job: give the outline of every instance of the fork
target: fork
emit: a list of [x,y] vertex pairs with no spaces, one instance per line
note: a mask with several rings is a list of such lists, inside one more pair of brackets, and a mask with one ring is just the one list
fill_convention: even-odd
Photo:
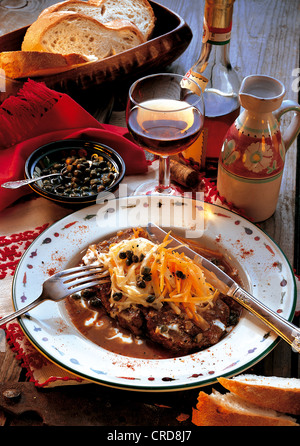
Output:
[[97,285],[101,282],[102,283],[109,282],[102,279],[108,278],[109,272],[102,267],[96,266],[81,266],[79,267],[70,268],[57,273],[45,280],[42,286],[42,292],[39,297],[29,304],[7,316],[0,319],[0,326],[5,324],[30,310],[46,300],[50,300],[58,302],[64,299],[70,295],[78,292],[84,289]]

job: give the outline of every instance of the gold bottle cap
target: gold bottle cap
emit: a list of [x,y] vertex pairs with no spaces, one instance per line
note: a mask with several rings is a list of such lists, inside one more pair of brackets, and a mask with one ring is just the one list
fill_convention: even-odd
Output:
[[217,28],[226,29],[231,28],[232,17],[233,11],[233,5],[235,0],[206,0],[204,14],[205,20],[209,28]]

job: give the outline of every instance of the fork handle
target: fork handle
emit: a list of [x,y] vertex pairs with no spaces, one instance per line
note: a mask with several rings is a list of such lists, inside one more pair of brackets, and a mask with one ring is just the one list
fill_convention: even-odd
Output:
[[26,306],[16,311],[11,314],[0,319],[0,327],[5,324],[9,322],[14,319],[30,310],[38,305],[45,300],[41,295],[40,297],[35,300]]
[[266,306],[245,290],[235,285],[230,288],[227,294],[260,319],[288,343],[289,343],[294,350],[300,353],[300,328],[291,323]]

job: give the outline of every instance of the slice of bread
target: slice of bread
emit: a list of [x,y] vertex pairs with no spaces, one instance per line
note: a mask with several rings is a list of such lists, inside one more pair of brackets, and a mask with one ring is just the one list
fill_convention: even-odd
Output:
[[261,407],[272,409],[278,411],[295,415],[300,415],[300,379],[277,377],[273,376],[269,377],[247,374],[234,377],[230,379],[222,377],[218,378],[219,383],[225,388],[242,398]]
[[79,65],[89,62],[89,59],[78,54],[71,54],[63,55],[55,53],[51,53],[32,51],[9,51],[0,53],[0,68],[4,70],[6,76],[12,79],[16,79],[28,77],[34,77],[55,74],[69,70]]
[[94,56],[98,59],[102,59],[109,56],[114,55],[143,43],[145,40],[142,34],[136,26],[130,22],[126,21],[116,21],[103,24],[93,18],[78,13],[58,12],[41,15],[27,30],[23,40],[22,47],[22,51],[35,51],[52,52],[64,54],[75,53],[85,56]]
[[105,23],[116,20],[127,20],[134,23],[139,28],[147,41],[154,28],[155,20],[153,9],[147,0],[106,0],[85,2],[80,0],[70,0],[54,4],[46,9],[39,15],[42,16],[51,13],[62,11],[67,12],[80,13],[94,18],[100,22]]
[[222,394],[214,390],[210,395],[202,391],[199,394],[198,401],[195,409],[193,409],[192,422],[198,426],[299,426],[294,418],[270,409],[263,409],[251,403],[247,402],[233,393]]

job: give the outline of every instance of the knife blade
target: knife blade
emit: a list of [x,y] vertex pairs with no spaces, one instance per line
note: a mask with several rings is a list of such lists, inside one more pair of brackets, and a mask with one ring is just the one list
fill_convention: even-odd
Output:
[[266,324],[276,333],[283,338],[286,342],[290,344],[294,350],[300,353],[300,329],[266,306],[244,289],[228,275],[216,265],[187,246],[183,246],[181,241],[176,239],[154,223],[149,222],[146,229],[149,236],[155,243],[162,243],[167,235],[170,242],[167,247],[176,249],[177,252],[182,253],[194,261],[201,265],[207,281],[222,293],[231,297]]

